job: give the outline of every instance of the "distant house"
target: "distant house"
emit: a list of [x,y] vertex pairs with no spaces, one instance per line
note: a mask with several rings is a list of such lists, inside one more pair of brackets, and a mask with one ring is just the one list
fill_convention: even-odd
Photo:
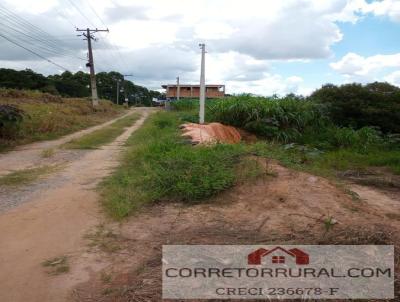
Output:
[[[199,98],[200,94],[200,85],[179,84],[179,94],[180,98]],[[206,98],[221,98],[225,96],[225,85],[206,85]],[[166,85],[162,85],[162,88],[166,89],[166,97],[173,99],[177,98],[177,84],[168,84]]]

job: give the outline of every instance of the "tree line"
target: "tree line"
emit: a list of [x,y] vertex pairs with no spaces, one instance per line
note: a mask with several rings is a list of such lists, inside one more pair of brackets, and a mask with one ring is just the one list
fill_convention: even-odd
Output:
[[[60,74],[45,76],[28,69],[18,71],[11,69],[0,68],[0,87],[6,88],[21,89],[36,90],[66,97],[89,97],[91,93],[90,88],[90,75],[81,71],[74,73],[67,71]],[[117,84],[119,81],[119,101],[121,105],[126,97],[130,105],[151,105],[151,101],[153,97],[161,97],[161,92],[150,90],[142,86],[135,84],[128,80],[124,79],[123,75],[114,71],[109,72],[101,72],[96,75],[98,94],[99,98],[110,100],[115,103],[117,102]]]

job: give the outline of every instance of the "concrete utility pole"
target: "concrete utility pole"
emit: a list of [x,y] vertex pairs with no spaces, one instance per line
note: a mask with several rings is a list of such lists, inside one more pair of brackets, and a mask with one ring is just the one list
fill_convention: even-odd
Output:
[[175,79],[177,79],[177,94],[176,97],[177,95],[177,100],[181,99],[180,98],[180,89],[179,76]]
[[121,80],[117,79],[117,106],[119,103],[119,95],[120,89],[119,85],[121,81],[123,85],[124,97],[126,103],[127,101],[127,93],[125,85],[124,86],[124,77],[133,76],[132,74],[126,74],[122,75],[123,77],[123,79],[120,81]]
[[86,28],[88,29],[78,29],[77,27],[76,31],[80,32],[84,32],[82,34],[86,39],[88,42],[88,52],[89,62],[85,65],[90,68],[91,89],[92,97],[92,105],[97,107],[98,103],[98,99],[96,83],[95,71],[94,66],[94,62],[92,50],[91,39],[95,40],[94,35],[91,33],[98,32],[107,32],[110,30],[106,29],[107,30],[92,29]]
[[201,43],[203,44],[199,44],[199,45],[201,49],[201,66],[200,85],[200,103],[199,118],[199,122],[200,124],[204,124],[205,109],[205,95],[206,91],[205,84],[205,44]]
[[119,105],[119,95],[120,89],[119,85],[120,81],[121,80],[117,79],[117,95],[116,104]]

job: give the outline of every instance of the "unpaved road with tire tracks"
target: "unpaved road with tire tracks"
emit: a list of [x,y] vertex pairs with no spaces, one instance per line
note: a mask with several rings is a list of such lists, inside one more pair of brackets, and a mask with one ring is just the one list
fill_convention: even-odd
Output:
[[[143,108],[137,109],[142,115],[139,120],[111,143],[95,150],[86,151],[80,150],[81,154],[69,160],[63,170],[55,173],[38,184],[33,184],[17,190],[14,197],[24,201],[11,209],[4,210],[0,215],[0,301],[25,302],[66,301],[71,288],[76,284],[89,279],[90,271],[85,270],[85,265],[78,266],[83,270],[78,273],[74,272],[57,276],[50,276],[41,264],[43,261],[56,257],[67,256],[68,261],[82,261],[89,264],[90,260],[85,255],[87,247],[83,238],[86,232],[104,221],[104,217],[99,206],[98,195],[94,189],[98,183],[116,167],[124,143],[133,132],[141,126],[152,110]],[[24,168],[32,166],[32,162],[43,148],[56,147],[72,139],[102,127],[98,126],[54,141],[31,144],[37,148],[32,149],[23,148],[1,156],[0,161],[0,166],[3,170],[8,163],[20,162],[19,168]],[[0,204],[6,199],[0,196]],[[92,263],[91,268],[95,267],[97,263]],[[30,160],[22,158],[28,155]]]
[[81,137],[92,132],[105,127],[126,116],[132,114],[132,110],[130,112],[101,124],[78,131],[54,140],[36,142],[16,147],[15,150],[2,154],[0,154],[0,176],[5,175],[13,171],[25,169],[47,164],[49,160],[53,163],[57,159],[61,162],[69,159],[71,152],[64,152],[61,150],[55,154],[55,159],[54,157],[47,159],[42,156],[42,151],[56,148],[70,141]]

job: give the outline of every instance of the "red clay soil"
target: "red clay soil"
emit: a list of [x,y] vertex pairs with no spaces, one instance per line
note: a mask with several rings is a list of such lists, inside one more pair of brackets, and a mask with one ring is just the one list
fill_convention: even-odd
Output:
[[236,128],[218,123],[203,124],[203,125],[193,123],[181,124],[181,128],[183,132],[182,136],[189,137],[193,144],[206,144],[223,143],[227,143],[232,144],[240,142],[241,138],[241,134],[239,132]]
[[[400,230],[399,217],[388,215],[397,211],[397,206],[384,199],[372,201],[360,191],[360,198],[355,197],[326,179],[291,170],[274,163],[266,161],[264,166],[266,174],[253,182],[242,183],[212,199],[208,203],[189,206],[175,203],[154,205],[146,208],[140,213],[120,224],[108,225],[113,235],[100,236],[96,241],[97,251],[93,251],[104,268],[92,273],[89,280],[78,285],[71,294],[72,301],[79,302],[87,301],[106,302],[161,302],[161,253],[163,244],[394,244],[398,248],[400,241]],[[328,231],[324,225],[324,220],[330,217],[338,222]],[[397,273],[400,268],[400,259],[397,253],[396,263]],[[395,294],[399,297],[398,280]]]

